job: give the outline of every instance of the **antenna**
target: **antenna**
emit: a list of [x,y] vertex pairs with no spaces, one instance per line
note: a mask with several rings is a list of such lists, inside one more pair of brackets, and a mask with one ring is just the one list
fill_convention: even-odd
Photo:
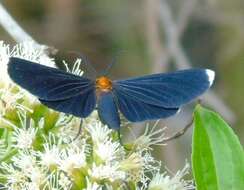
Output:
[[97,75],[97,71],[96,70],[90,62],[87,56],[81,53],[74,51],[68,51],[69,53],[74,54],[78,56],[82,59],[82,62],[83,60],[85,64],[89,66],[88,67],[91,71],[94,75],[95,74],[96,77]]
[[109,64],[105,70],[102,75],[104,75],[104,76],[108,75],[109,72],[112,68],[117,62],[118,57],[123,53],[127,52],[125,50],[121,50],[117,52],[112,59],[111,63]]

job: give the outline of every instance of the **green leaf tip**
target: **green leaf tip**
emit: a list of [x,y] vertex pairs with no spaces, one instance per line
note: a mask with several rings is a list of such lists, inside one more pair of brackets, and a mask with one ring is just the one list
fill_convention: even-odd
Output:
[[195,179],[197,190],[244,190],[244,154],[243,149],[237,137],[234,132],[224,120],[218,114],[203,107],[197,104],[194,114],[194,124],[192,152],[192,162],[193,174]]

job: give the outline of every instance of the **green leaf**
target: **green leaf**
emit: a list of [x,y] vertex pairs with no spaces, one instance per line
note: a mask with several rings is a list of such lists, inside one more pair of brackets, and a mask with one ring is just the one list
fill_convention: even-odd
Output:
[[193,174],[195,179],[197,190],[244,190],[244,154],[243,149],[237,137],[232,130],[228,125],[219,115],[200,106],[197,106],[194,115],[194,122],[195,124],[193,136],[193,141],[192,160]]

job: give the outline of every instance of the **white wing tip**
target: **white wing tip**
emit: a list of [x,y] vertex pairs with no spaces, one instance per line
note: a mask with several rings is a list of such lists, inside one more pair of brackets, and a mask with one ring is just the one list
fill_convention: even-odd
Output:
[[181,112],[181,108],[179,108],[176,113],[177,114],[179,114]]
[[215,78],[215,72],[209,69],[206,69],[206,74],[207,74],[210,86],[212,85]]

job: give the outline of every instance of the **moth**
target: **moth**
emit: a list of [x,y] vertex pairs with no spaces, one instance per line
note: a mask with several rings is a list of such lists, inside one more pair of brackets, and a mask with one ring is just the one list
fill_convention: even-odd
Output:
[[177,113],[182,105],[186,104],[195,99],[209,89],[213,82],[215,74],[214,71],[207,69],[190,69],[167,73],[161,73],[120,80],[112,80],[105,75],[98,76],[94,79],[76,75],[59,69],[53,68],[15,57],[11,57],[8,66],[8,72],[12,80],[38,98],[41,103],[55,110],[76,116],[82,118],[88,117],[94,109],[98,109],[100,120],[114,130],[120,130],[120,117],[119,112],[121,112],[125,118],[131,122],[139,122],[147,120],[154,120],[168,117]]

